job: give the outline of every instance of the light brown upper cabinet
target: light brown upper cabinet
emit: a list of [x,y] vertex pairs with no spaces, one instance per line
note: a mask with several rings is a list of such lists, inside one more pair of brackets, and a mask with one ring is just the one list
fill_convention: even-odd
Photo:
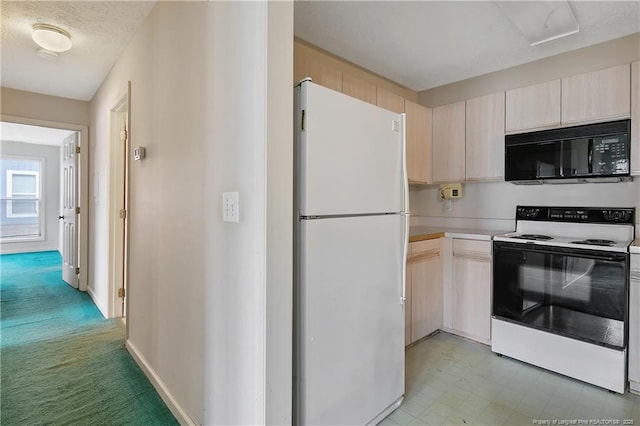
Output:
[[341,71],[326,64],[312,57],[308,57],[299,55],[295,57],[294,77],[295,82],[298,82],[304,78],[311,77],[313,82],[336,91],[342,92],[342,84],[343,76]]
[[597,71],[578,75],[562,79],[562,121],[563,125],[621,119],[630,117],[630,64],[626,64]]
[[431,153],[432,145],[431,140],[432,136],[431,132],[432,126],[432,111],[428,108],[405,99],[405,104],[404,108],[406,115],[406,154],[408,179],[410,183],[426,184],[431,182]]
[[631,151],[632,156],[631,161],[631,175],[640,175],[640,62],[634,62],[631,66],[632,75],[631,80]]
[[466,181],[487,181],[504,179],[505,92],[501,92],[494,94],[466,100]]
[[369,103],[376,105],[376,101],[377,95],[376,96],[377,89],[374,84],[359,78],[347,73],[343,73],[342,78],[342,92],[347,95],[351,96]]
[[398,113],[402,113],[406,111],[404,111],[405,103],[404,104],[405,99],[403,97],[389,91],[383,88],[377,87],[377,105],[385,109]]
[[465,101],[460,101],[455,103],[433,108],[432,112],[433,116],[433,138],[432,179],[434,183],[457,182],[465,181]]
[[510,90],[506,92],[506,120],[505,127],[506,133],[518,133],[535,129],[535,130],[559,127],[561,123],[561,82],[559,79],[551,81],[519,88]]

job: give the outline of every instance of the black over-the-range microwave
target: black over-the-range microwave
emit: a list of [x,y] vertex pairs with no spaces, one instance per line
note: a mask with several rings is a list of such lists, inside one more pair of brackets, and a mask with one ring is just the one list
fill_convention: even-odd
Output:
[[616,121],[547,130],[505,136],[505,180],[516,183],[568,182],[615,181],[630,179],[630,119]]

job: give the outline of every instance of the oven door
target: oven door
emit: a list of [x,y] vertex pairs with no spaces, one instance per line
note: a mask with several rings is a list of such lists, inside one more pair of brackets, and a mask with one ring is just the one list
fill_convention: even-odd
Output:
[[627,335],[629,256],[625,253],[546,246],[533,244],[501,242],[495,241],[494,245],[493,272],[493,317],[498,318],[534,328],[601,345],[618,349],[626,348]]

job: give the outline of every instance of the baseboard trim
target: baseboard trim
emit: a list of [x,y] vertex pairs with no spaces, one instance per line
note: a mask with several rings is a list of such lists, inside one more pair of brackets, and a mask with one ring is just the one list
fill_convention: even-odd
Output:
[[87,287],[87,292],[90,296],[96,306],[104,318],[109,318],[107,313],[108,313],[107,309],[103,305],[98,298],[91,287]]
[[171,394],[164,383],[134,345],[127,338],[125,345],[130,354],[143,371],[154,387],[162,399],[181,425],[195,426],[196,424],[185,411]]

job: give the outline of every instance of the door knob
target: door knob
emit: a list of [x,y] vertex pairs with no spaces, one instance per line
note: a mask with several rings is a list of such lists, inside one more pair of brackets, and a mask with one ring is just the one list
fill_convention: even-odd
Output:
[[64,219],[64,218],[63,214],[62,216],[58,216],[58,219]]

